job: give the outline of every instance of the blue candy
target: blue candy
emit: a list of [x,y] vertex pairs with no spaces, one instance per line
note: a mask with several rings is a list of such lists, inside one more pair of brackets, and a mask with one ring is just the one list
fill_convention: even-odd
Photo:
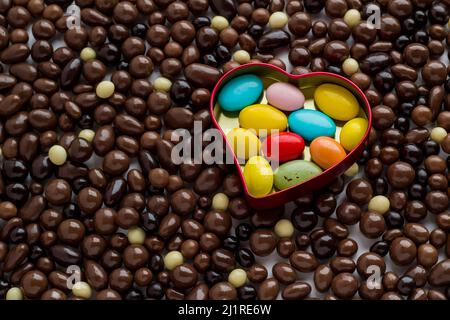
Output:
[[294,132],[301,136],[306,140],[311,141],[318,137],[323,136],[333,137],[334,138],[336,130],[336,126],[333,120],[328,116],[320,111],[307,109],[302,109],[294,112],[289,115],[288,120],[289,127],[290,131]]
[[261,96],[263,91],[263,84],[259,77],[249,74],[239,76],[231,80],[222,87],[218,96],[218,100],[219,104],[223,110],[232,112],[239,111],[249,105],[256,103]]

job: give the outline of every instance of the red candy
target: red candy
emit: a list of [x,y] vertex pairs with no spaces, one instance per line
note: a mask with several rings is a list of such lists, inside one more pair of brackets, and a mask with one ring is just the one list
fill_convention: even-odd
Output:
[[[305,145],[304,139],[300,136],[294,133],[290,132],[279,132],[281,133],[276,133],[269,136],[264,140],[262,147],[263,152],[266,158],[270,159],[272,161],[277,161],[281,163],[300,158],[304,150]],[[278,152],[277,152],[275,148],[278,148]]]

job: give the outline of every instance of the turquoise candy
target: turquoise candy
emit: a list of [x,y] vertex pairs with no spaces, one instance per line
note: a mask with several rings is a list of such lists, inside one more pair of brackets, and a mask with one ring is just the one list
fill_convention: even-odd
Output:
[[274,176],[274,181],[275,187],[279,190],[283,190],[298,184],[307,180],[322,173],[322,169],[312,162],[304,160],[295,160],[286,163],[282,165],[275,171]]
[[336,130],[336,125],[332,119],[328,116],[320,111],[307,109],[302,109],[294,112],[289,115],[288,120],[290,131],[292,131],[303,137],[306,140],[311,141],[318,137],[323,136],[333,137],[334,138]]
[[263,91],[263,84],[260,78],[251,74],[247,74],[245,75],[239,76],[231,80],[222,87],[218,96],[218,101],[220,106],[223,110],[232,112],[239,111],[249,105],[256,103],[262,95]]

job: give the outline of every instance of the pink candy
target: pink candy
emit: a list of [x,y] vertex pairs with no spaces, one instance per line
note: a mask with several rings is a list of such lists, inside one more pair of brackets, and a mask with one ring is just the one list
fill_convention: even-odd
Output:
[[269,86],[266,91],[266,97],[270,105],[284,111],[294,111],[299,109],[303,107],[305,100],[305,98],[303,94],[298,88],[291,84],[287,83],[278,82]]

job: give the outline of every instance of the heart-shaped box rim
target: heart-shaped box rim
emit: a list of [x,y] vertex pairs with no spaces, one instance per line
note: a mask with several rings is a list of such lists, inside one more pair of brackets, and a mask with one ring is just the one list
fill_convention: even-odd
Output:
[[[210,98],[210,113],[213,124],[220,132],[227,146],[228,150],[232,152],[235,165],[242,183],[248,202],[251,207],[258,209],[268,209],[276,207],[299,198],[301,194],[296,195],[294,191],[308,190],[308,186],[312,187],[307,194],[326,186],[328,182],[340,175],[355,162],[364,149],[364,145],[369,136],[372,125],[372,113],[369,101],[361,89],[352,81],[340,75],[327,72],[311,72],[306,74],[294,75],[274,65],[263,63],[249,63],[234,68],[222,75],[215,85]],[[361,106],[365,111],[368,122],[368,127],[363,137],[355,148],[350,151],[342,161],[327,169],[318,175],[286,189],[280,190],[261,197],[254,197],[249,192],[238,160],[221,127],[216,119],[214,110],[216,102],[216,96],[222,83],[235,73],[253,67],[268,68],[296,81],[303,78],[318,76],[334,78],[344,82],[351,86],[359,95],[358,101],[364,103]],[[316,180],[318,183],[313,186]]]

